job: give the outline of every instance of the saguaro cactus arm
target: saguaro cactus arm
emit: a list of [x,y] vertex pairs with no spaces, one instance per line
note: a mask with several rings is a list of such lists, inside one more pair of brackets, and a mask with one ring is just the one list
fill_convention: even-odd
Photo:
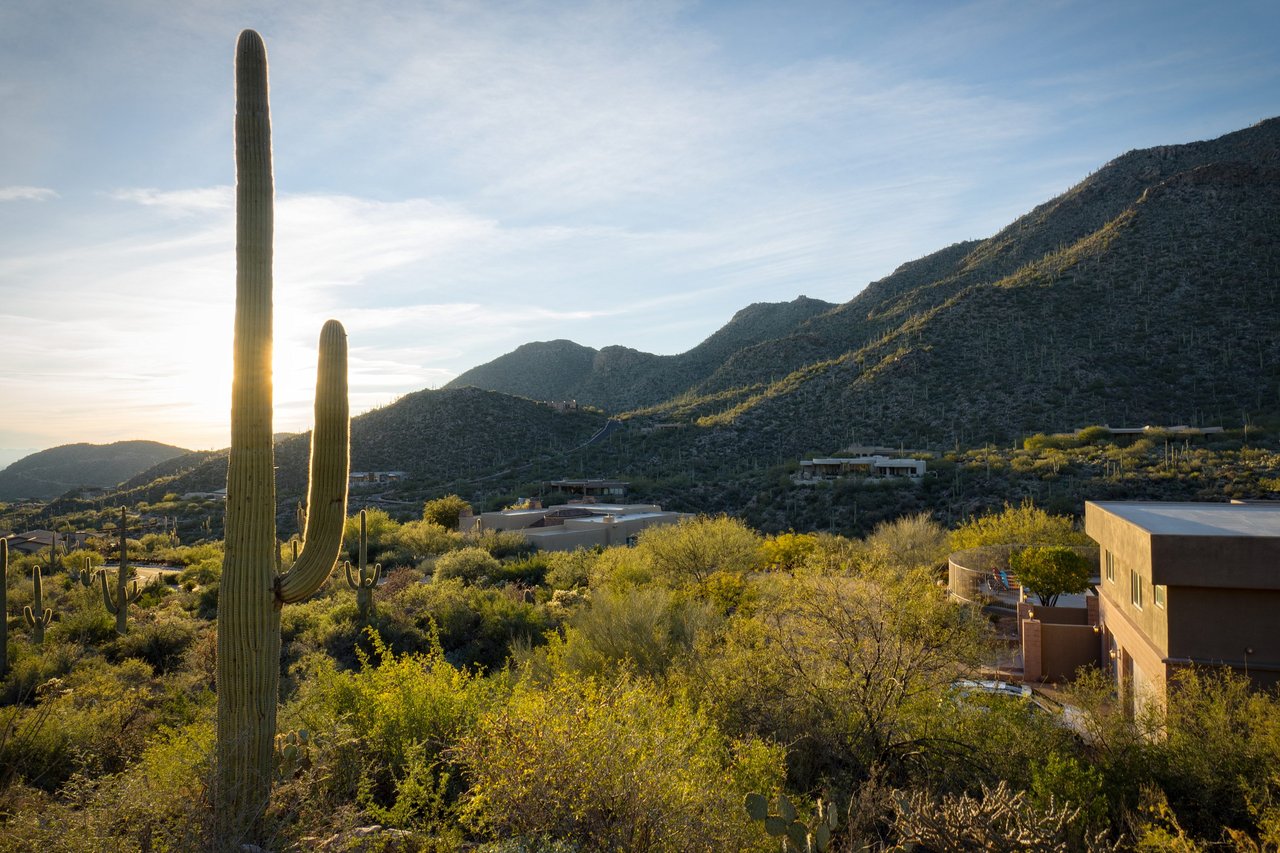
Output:
[[312,435],[306,521],[303,536],[303,546],[292,568],[277,580],[276,594],[280,603],[291,603],[303,600],[315,593],[332,572],[340,547],[346,514],[349,471],[349,412],[347,378],[347,344],[345,331],[339,322],[329,319],[322,329],[319,342],[315,412],[315,424]]
[[36,566],[33,570],[33,603],[24,607],[23,617],[26,623],[32,630],[33,639],[36,644],[43,644],[45,628],[52,622],[52,609],[44,607],[42,593],[42,578],[40,566]]

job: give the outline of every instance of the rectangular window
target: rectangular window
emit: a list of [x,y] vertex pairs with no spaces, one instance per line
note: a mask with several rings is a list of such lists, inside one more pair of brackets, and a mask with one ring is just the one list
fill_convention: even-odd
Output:
[[1153,600],[1156,606],[1164,610],[1166,606],[1166,591],[1167,587],[1164,585],[1153,585]]
[[1143,579],[1136,571],[1131,569],[1131,600],[1134,607],[1140,610],[1143,608]]
[[1115,579],[1114,568],[1114,558],[1112,553],[1108,550],[1105,553],[1105,576],[1107,581],[1114,583]]

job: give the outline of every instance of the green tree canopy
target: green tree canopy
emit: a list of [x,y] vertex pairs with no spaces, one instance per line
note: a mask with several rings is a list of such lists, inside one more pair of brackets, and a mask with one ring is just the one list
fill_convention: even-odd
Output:
[[1076,529],[1070,517],[1052,515],[1034,505],[1029,499],[1016,506],[1006,504],[1002,512],[972,519],[951,533],[951,548],[958,551],[982,546],[1007,544],[1022,545],[1062,545],[1087,544],[1091,541],[1086,535]]
[[437,524],[449,530],[458,530],[460,514],[465,510],[471,510],[470,504],[456,494],[450,494],[440,498],[427,501],[424,505],[423,520]]
[[1050,607],[1055,605],[1060,594],[1066,593],[1071,594],[1082,593],[1088,589],[1092,566],[1090,561],[1069,547],[1058,545],[1028,547],[1011,555],[1009,563],[1024,588],[1037,596],[1043,606]]

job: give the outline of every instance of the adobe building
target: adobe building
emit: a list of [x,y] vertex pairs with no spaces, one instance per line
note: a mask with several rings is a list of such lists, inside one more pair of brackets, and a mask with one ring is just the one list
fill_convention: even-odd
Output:
[[543,551],[571,551],[579,548],[608,547],[634,543],[636,536],[650,526],[674,524],[683,519],[692,518],[691,514],[665,511],[657,504],[629,504],[572,503],[550,507],[532,506],[528,508],[484,513],[478,516],[464,516],[460,518],[460,530],[467,532],[483,530],[519,531],[530,544]]
[[1228,667],[1266,688],[1280,682],[1280,504],[1117,502],[1085,502],[1085,530],[1100,546],[1101,578],[1097,586],[1103,659],[1113,670],[1120,695],[1130,710],[1139,710],[1146,696],[1163,696],[1171,676],[1187,665]]

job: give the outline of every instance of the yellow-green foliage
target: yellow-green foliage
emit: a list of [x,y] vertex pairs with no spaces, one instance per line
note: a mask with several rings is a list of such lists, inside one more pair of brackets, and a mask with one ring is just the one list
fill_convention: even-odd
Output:
[[702,583],[715,572],[724,571],[742,574],[759,569],[761,562],[759,535],[737,518],[722,516],[680,520],[676,525],[655,526],[644,530],[638,538],[636,549],[649,560],[656,577],[673,586]]
[[442,554],[463,547],[464,539],[462,535],[430,521],[410,521],[400,526],[397,541],[401,548],[417,558]]
[[948,535],[946,530],[927,513],[919,513],[878,524],[866,541],[868,556],[882,564],[904,569],[910,569],[922,567],[931,568],[944,563],[948,550]]
[[709,720],[683,703],[667,697],[646,682],[624,680],[612,685],[562,676],[545,687],[522,681],[508,702],[484,715],[472,733],[461,741],[455,753],[473,784],[465,800],[464,819],[478,832],[491,838],[538,837],[572,840],[582,850],[710,851],[771,849],[760,832],[739,806],[749,790],[771,790],[780,782],[781,750],[753,739],[738,744],[723,736]]
[[591,570],[598,556],[596,551],[580,548],[572,551],[549,552],[547,556],[549,564],[546,575],[546,581],[553,589],[566,590],[586,586],[589,582]]
[[802,564],[817,548],[818,540],[815,534],[798,534],[793,531],[766,538],[760,545],[761,559],[765,567],[772,570],[793,571]]
[[[358,780],[369,802],[390,810],[410,790],[403,782],[412,777],[418,786],[428,775],[436,785],[452,779],[455,790],[459,783],[449,749],[474,726],[478,717],[502,698],[506,690],[501,677],[484,678],[448,664],[438,644],[425,653],[396,655],[373,636],[374,659],[362,657],[359,671],[337,671],[329,660],[318,658],[296,701],[286,710],[286,726],[303,727],[316,734],[321,763],[326,762],[325,750],[335,750],[340,743],[354,742],[360,765]],[[353,796],[354,791],[317,791],[317,795],[340,798]],[[401,812],[404,821],[431,820],[434,816]],[[334,785],[351,777],[335,775]]]
[[440,498],[427,501],[424,505],[423,520],[443,527],[449,530],[457,530],[459,525],[459,518],[462,511],[471,509],[470,504],[456,494],[450,494]]
[[439,581],[457,578],[469,583],[481,583],[497,572],[501,563],[487,551],[478,547],[467,547],[442,555],[436,559],[434,569],[434,580]]
[[1077,530],[1069,517],[1051,515],[1035,506],[1029,499],[1016,506],[1006,504],[1002,512],[972,519],[951,533],[950,547],[954,551],[989,545],[1011,544],[1020,545],[1064,545],[1089,544],[1091,540],[1082,532]]

